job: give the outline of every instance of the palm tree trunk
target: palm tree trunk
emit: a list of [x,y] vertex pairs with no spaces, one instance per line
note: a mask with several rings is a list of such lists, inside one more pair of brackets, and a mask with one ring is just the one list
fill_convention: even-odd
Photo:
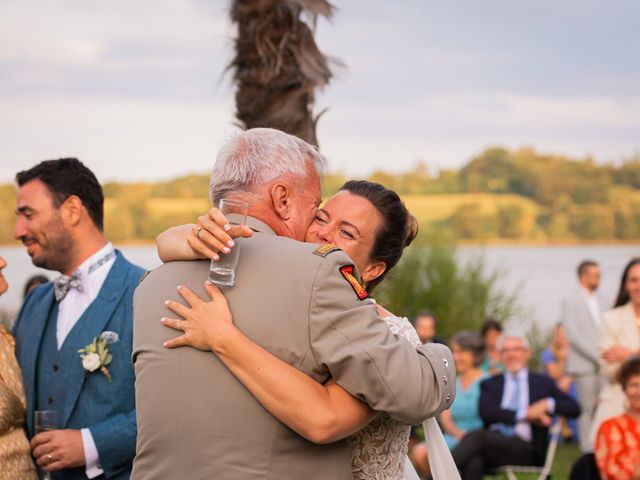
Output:
[[[231,17],[238,29],[235,45],[235,57],[230,66],[236,83],[236,116],[242,128],[268,127],[282,130],[317,146],[316,124],[320,115],[314,116],[313,112],[315,91],[327,84],[332,76],[328,58],[318,49],[313,36],[313,30],[318,15],[330,17],[333,7],[325,0],[237,0],[232,3]],[[302,14],[307,14],[311,20],[312,27],[303,21]]]

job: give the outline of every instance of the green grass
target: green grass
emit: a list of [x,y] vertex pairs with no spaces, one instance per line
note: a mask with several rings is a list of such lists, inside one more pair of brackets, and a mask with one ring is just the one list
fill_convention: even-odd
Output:
[[[559,444],[554,461],[552,472],[552,480],[568,480],[573,463],[582,455],[577,444],[572,443],[570,444]],[[532,474],[527,475],[523,474],[518,474],[518,479],[528,480],[537,478],[537,476]],[[506,476],[498,476],[494,477],[485,477],[487,480],[492,479],[506,479]]]

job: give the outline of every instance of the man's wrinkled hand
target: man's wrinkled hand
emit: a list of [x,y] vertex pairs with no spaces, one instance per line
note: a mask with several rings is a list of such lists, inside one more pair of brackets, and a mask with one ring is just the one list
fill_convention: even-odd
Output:
[[31,446],[32,452],[37,464],[45,471],[50,472],[66,468],[83,466],[86,462],[84,453],[81,430],[66,429],[64,430],[54,430],[40,433],[34,436],[31,442]]

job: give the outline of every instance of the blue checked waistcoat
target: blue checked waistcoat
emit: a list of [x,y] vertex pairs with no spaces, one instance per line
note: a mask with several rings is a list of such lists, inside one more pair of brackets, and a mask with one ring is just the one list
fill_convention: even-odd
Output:
[[[39,409],[57,410],[60,428],[72,429],[89,428],[94,440],[104,474],[97,478],[124,480],[129,478],[136,445],[136,430],[134,376],[131,361],[132,329],[132,297],[144,270],[130,263],[117,251],[117,257],[97,297],[86,310],[70,332],[59,351],[56,342],[56,323],[58,307],[51,282],[36,288],[28,297],[22,307],[14,328],[16,339],[16,355],[22,368],[27,401],[27,424],[29,435],[34,436],[34,410]],[[84,370],[78,349],[85,347],[104,331],[117,332],[119,340],[108,347],[114,359],[108,367],[114,383],[110,383],[99,370],[89,373]],[[86,479],[85,468],[63,469],[52,476],[57,480]]]

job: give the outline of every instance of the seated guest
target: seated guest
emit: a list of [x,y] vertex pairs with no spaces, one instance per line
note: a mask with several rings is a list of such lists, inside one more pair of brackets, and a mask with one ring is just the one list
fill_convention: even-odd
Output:
[[527,339],[523,335],[516,333],[504,333],[496,345],[506,372],[492,377],[481,383],[479,411],[486,428],[467,433],[453,450],[453,457],[460,471],[463,480],[481,480],[485,471],[503,465],[543,465],[548,443],[548,427],[551,422],[551,416],[557,414],[569,417],[577,417],[581,411],[576,401],[558,389],[551,378],[528,371],[527,365],[531,355]]
[[[13,337],[0,322],[0,480],[34,480],[38,478],[31,454],[29,442],[24,427],[26,423],[26,400],[22,380],[22,374],[15,356],[15,341]],[[7,265],[5,260],[0,256],[0,295],[7,291],[8,285],[1,270]]]
[[497,340],[500,336],[502,332],[502,326],[497,320],[490,318],[486,319],[481,328],[481,334],[485,343],[486,353],[486,358],[481,367],[483,371],[493,375],[500,373],[504,370],[504,368],[500,361],[500,355],[496,347]]
[[617,375],[618,380],[622,387],[628,407],[626,413],[604,421],[600,427],[596,437],[595,456],[600,475],[603,480],[633,480],[640,479],[640,357],[634,356],[623,363]]
[[450,449],[454,448],[459,441],[467,432],[484,427],[479,412],[480,384],[488,375],[479,368],[485,357],[485,346],[482,338],[477,332],[465,331],[459,333],[452,338],[452,351],[457,369],[456,392],[456,397],[450,409],[443,412],[440,417],[440,421],[445,432],[445,439]]
[[[566,373],[566,367],[569,350],[569,344],[562,324],[557,324],[554,328],[551,346],[542,351],[541,356],[541,364],[543,373],[544,373],[555,381],[559,389],[573,398],[578,402],[578,395],[576,386],[571,375]],[[561,437],[566,441],[578,438],[578,426],[576,420],[569,420],[561,416],[558,420],[561,424]]]
[[[439,421],[445,433],[444,437],[448,446],[451,450],[467,432],[482,428],[483,424],[478,409],[481,381],[487,378],[487,374],[480,369],[485,353],[484,341],[478,332],[464,331],[455,335],[451,340],[451,347],[455,363],[457,376],[456,385],[456,397],[450,409],[443,412],[439,417]],[[425,476],[429,473],[428,454],[426,443],[419,443],[411,448],[410,457],[418,472]]]

